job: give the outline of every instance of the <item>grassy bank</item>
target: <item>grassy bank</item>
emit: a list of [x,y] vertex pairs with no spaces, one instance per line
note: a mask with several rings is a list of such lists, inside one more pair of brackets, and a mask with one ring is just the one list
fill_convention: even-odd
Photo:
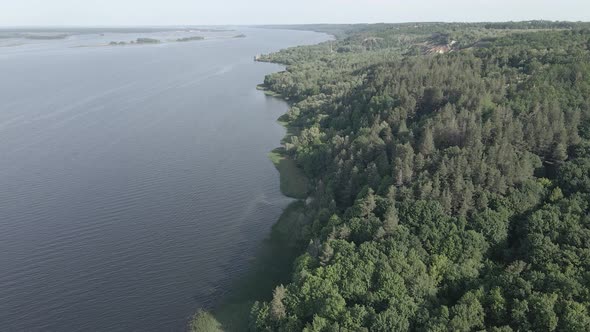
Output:
[[280,188],[282,193],[286,196],[299,199],[305,199],[308,194],[308,179],[300,168],[296,165],[295,161],[287,157],[283,148],[276,148],[269,155],[269,157],[279,172],[280,174]]
[[[296,162],[287,155],[284,147],[279,147],[269,153],[269,158],[280,173],[280,188],[282,193],[286,196],[298,199],[305,199],[308,197],[309,189],[309,180],[301,168],[297,166]],[[281,141],[282,144],[289,142],[291,137],[299,135],[300,131],[300,128],[290,125],[288,121],[285,120],[286,116],[282,116],[278,119],[278,123],[286,129],[286,134]],[[261,89],[265,89],[263,85]],[[275,93],[272,92],[268,95]]]
[[257,86],[257,90],[263,91],[266,94],[264,95],[280,98],[282,98],[283,97],[279,94],[266,88],[263,84],[261,84]]

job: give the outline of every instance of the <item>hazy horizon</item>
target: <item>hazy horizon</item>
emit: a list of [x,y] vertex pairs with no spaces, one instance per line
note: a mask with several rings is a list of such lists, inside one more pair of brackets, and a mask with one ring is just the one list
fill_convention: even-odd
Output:
[[0,27],[98,27],[159,26],[268,25],[386,23],[423,22],[487,22],[540,20],[563,21],[590,21],[590,3],[577,0],[550,1],[546,0],[525,0],[517,2],[504,0],[451,0],[444,2],[429,0],[420,0],[409,3],[400,1],[374,0],[355,1],[351,0],[304,0],[283,3],[269,0],[254,0],[250,1],[228,0],[213,2],[182,0],[129,0],[125,1],[105,0],[99,3],[91,3],[87,1],[57,0],[50,2],[39,0],[26,0],[12,1],[8,0],[0,14]]
[[403,24],[420,23],[424,24],[431,23],[457,23],[461,24],[478,23],[491,23],[514,22],[544,21],[559,22],[590,22],[590,19],[586,20],[560,20],[538,19],[525,19],[521,20],[498,20],[476,21],[411,21],[389,22],[337,22],[331,23],[321,22],[299,23],[289,23],[281,24],[277,23],[271,24],[187,24],[161,24],[163,25],[137,24],[124,25],[116,24],[94,25],[37,25],[4,25],[0,24],[0,29],[10,29],[33,28],[37,29],[52,28],[86,28],[90,29],[101,28],[164,28],[187,27],[213,27],[222,28],[241,27],[245,28],[249,27],[288,26],[321,25],[364,25],[387,24]]

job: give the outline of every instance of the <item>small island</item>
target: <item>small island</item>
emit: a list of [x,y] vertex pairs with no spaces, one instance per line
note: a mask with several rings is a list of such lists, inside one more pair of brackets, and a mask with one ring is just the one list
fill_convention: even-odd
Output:
[[36,40],[58,40],[65,39],[70,35],[66,34],[50,34],[46,35],[34,34],[28,34],[23,36],[25,39]]
[[112,46],[118,46],[131,45],[136,44],[134,45],[143,44],[159,44],[161,41],[157,39],[149,38],[138,38],[134,41],[128,42],[121,41],[121,42],[112,41],[107,45]]
[[19,38],[31,40],[60,40],[68,38],[71,35],[67,33],[57,33],[48,31],[40,33],[34,32],[29,33],[23,32],[0,31],[0,39],[4,39]]
[[187,37],[176,39],[177,42],[184,42],[197,41],[204,40],[205,38],[201,36],[190,36],[192,37]]
[[137,38],[136,42],[134,43],[139,44],[156,44],[160,43],[160,40],[156,39],[148,38]]

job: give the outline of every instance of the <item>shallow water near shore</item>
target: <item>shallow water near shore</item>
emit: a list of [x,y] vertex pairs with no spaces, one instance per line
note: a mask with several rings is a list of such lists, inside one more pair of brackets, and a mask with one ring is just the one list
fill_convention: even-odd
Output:
[[[328,39],[327,35],[301,31],[239,29],[247,38],[223,38],[191,42],[127,47],[75,47],[73,40],[34,41],[30,45],[0,47],[0,157],[0,309],[2,330],[51,331],[183,331],[191,314],[201,307],[212,308],[249,269],[253,258],[285,207],[292,201],[280,193],[279,176],[267,154],[279,144],[286,131],[275,120],[288,109],[286,103],[255,89],[266,74],[283,69],[277,65],[253,62],[253,56],[296,45],[317,43]],[[84,36],[84,44],[92,43],[92,36]]]

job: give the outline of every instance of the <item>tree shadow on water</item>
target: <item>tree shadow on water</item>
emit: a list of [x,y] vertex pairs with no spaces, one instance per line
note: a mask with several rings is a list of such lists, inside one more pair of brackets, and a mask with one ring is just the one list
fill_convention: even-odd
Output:
[[301,201],[295,201],[284,210],[277,223],[273,226],[269,237],[264,240],[256,254],[251,267],[247,273],[232,285],[222,300],[220,305],[211,312],[224,331],[247,331],[251,306],[256,301],[267,301],[271,299],[274,288],[281,284],[286,284],[290,282],[293,262],[305,245],[303,238],[304,227],[307,222],[305,214],[305,203]]

